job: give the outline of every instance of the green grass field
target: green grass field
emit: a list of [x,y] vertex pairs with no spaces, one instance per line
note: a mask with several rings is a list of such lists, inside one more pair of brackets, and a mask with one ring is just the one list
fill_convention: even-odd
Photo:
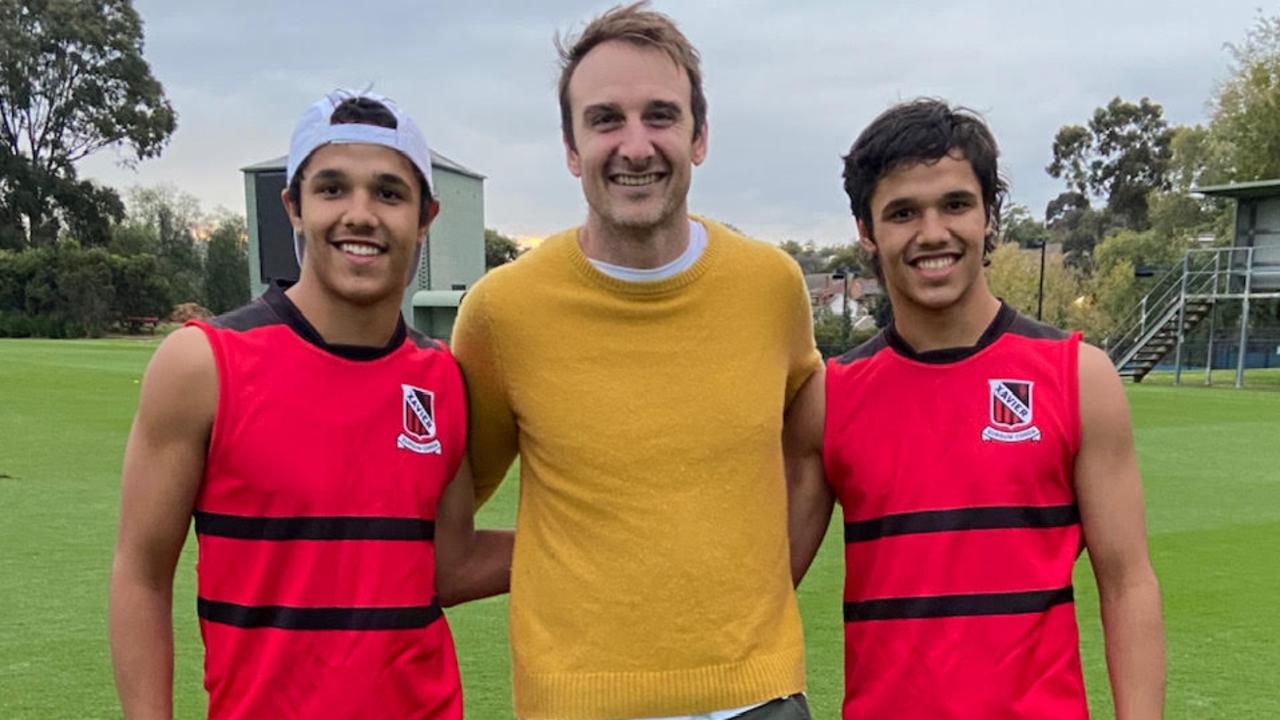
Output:
[[[142,373],[156,340],[52,341],[0,340],[0,719],[118,718],[107,647],[105,613],[122,452]],[[1280,615],[1274,607],[1280,580],[1280,371],[1251,372],[1246,380],[1258,390],[1199,387],[1200,374],[1178,389],[1160,374],[1129,390],[1146,489],[1152,554],[1163,588],[1169,647],[1168,718],[1280,718],[1280,693],[1275,679],[1280,662]],[[840,538],[834,527],[799,595],[808,639],[810,698],[818,720],[837,718],[842,680],[840,598],[842,578]],[[452,609],[449,614],[460,652],[469,717],[485,720],[510,717],[505,598]],[[200,684],[201,652],[195,620],[193,546],[189,545],[180,567],[175,594],[177,717],[201,717],[205,701]],[[1076,575],[1087,679],[1096,718],[1111,718],[1096,601],[1087,562],[1081,562]],[[514,519],[515,483],[510,480],[480,515],[480,525],[509,525]]]

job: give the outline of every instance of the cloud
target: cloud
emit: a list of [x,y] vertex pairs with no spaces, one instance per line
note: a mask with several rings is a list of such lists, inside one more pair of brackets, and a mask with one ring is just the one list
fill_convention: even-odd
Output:
[[[825,244],[850,240],[850,218],[839,180],[841,156],[861,128],[892,102],[921,95],[942,96],[985,114],[1002,145],[1004,169],[1014,185],[1014,198],[1039,214],[1061,184],[1044,174],[1053,135],[1062,125],[1082,122],[1114,96],[1161,101],[1171,123],[1201,123],[1215,82],[1228,72],[1223,43],[1240,38],[1254,16],[1254,0],[1223,0],[1209,13],[1190,1],[962,4],[939,2],[691,1],[655,3],[673,16],[702,52],[711,117],[710,158],[696,171],[690,207],[768,239],[812,239]],[[575,30],[610,2],[385,2],[368,7],[327,0],[298,4],[136,0],[146,31],[146,55],[179,113],[179,128],[164,156],[130,171],[117,167],[109,153],[85,161],[81,173],[120,186],[169,182],[201,198],[205,205],[243,209],[242,166],[284,153],[295,118],[319,95],[337,86],[374,86],[408,108],[440,151],[486,175],[486,224],[513,234],[541,235],[580,222],[586,209],[576,180],[565,170],[555,95],[557,68],[551,37],[558,30]]]

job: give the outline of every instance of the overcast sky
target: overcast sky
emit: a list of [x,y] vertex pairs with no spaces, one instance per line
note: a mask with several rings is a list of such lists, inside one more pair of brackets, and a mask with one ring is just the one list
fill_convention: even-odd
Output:
[[[1039,216],[1062,184],[1046,175],[1054,132],[1064,124],[1085,122],[1094,109],[1118,95],[1132,101],[1147,95],[1163,105],[1169,122],[1186,125],[1207,120],[1206,102],[1231,65],[1223,43],[1241,41],[1263,0],[1103,2],[864,2],[860,0],[656,1],[655,7],[673,16],[702,54],[710,125],[708,159],[694,174],[690,210],[732,223],[749,234],[770,241],[811,239],[826,245],[850,240],[852,224],[840,183],[840,158],[862,127],[891,103],[921,95],[941,96],[984,113],[997,136],[1015,199]],[[422,125],[432,148],[485,175],[486,225],[510,234],[538,236],[581,223],[586,211],[579,184],[565,169],[555,94],[557,67],[551,36],[558,30],[573,30],[613,3],[576,0],[514,2],[507,0],[274,3],[261,0],[133,0],[145,24],[145,55],[178,113],[178,128],[162,156],[126,170],[110,150],[83,162],[80,173],[118,187],[167,183],[198,197],[208,211],[219,205],[244,212],[242,166],[284,154],[293,125],[308,104],[335,87],[369,87],[396,99]]]

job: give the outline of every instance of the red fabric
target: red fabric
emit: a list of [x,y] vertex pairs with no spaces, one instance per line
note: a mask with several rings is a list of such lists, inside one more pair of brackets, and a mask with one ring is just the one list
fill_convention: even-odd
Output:
[[[1004,507],[1074,506],[1073,463],[1079,444],[1077,337],[1050,340],[1005,333],[985,348],[954,362],[929,363],[908,357],[887,345],[869,356],[829,363],[824,457],[827,476],[843,507],[846,523],[867,522],[899,514]],[[894,618],[845,622],[846,688],[844,720],[1032,719],[1043,720],[1087,718],[1073,602],[1066,602],[1038,612]],[[1080,525],[1075,520],[1063,526],[952,530],[885,535],[846,544],[845,604],[889,599],[1050,591],[1069,587],[1081,542]],[[994,401],[990,380],[1010,380],[1012,397],[1031,405],[1031,422],[1021,422],[1006,404]],[[1011,434],[1038,429],[1038,439]],[[1004,434],[1004,440],[991,438],[988,427]]]
[[[434,520],[442,492],[459,467],[465,448],[466,409],[463,382],[453,357],[440,345],[421,349],[411,338],[377,360],[347,360],[301,338],[284,322],[237,330],[197,322],[213,346],[219,381],[219,403],[204,476],[195,511],[252,518],[377,517],[413,521]],[[210,718],[424,718],[451,720],[462,717],[461,689],[453,643],[444,617],[421,628],[385,630],[248,628],[201,619]],[[199,534],[198,590],[201,600],[244,605],[307,608],[389,608],[430,605],[436,597],[434,543],[424,539],[311,539],[265,540]],[[434,393],[433,417],[440,452],[418,452],[401,446],[398,439],[410,429],[421,440],[423,424],[408,428],[404,384]]]

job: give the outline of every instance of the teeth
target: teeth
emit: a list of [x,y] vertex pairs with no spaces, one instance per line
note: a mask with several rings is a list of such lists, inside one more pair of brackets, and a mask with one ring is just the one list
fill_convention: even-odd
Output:
[[920,268],[928,270],[936,270],[943,269],[950,266],[955,262],[955,258],[951,256],[937,257],[927,258],[917,261],[917,264]]
[[381,252],[377,247],[360,243],[342,243],[338,246],[343,252],[354,255],[363,256],[371,256],[379,254]]
[[650,184],[658,181],[660,175],[655,173],[640,175],[618,175],[614,177],[614,181],[619,184],[629,186],[640,186]]

